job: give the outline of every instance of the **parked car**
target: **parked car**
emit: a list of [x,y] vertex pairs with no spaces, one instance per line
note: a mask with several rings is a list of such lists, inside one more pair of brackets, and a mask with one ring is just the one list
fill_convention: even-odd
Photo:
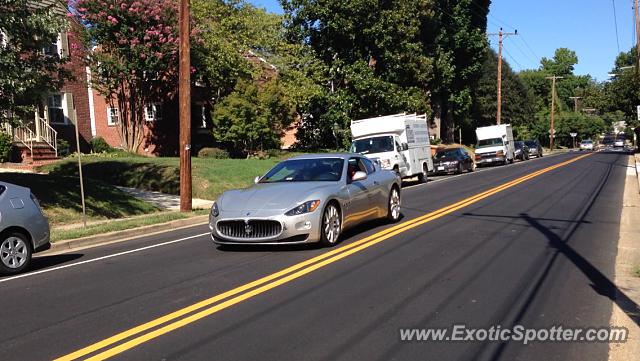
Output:
[[532,139],[534,140],[525,140],[524,142],[527,146],[529,149],[529,157],[534,156],[538,157],[538,158],[543,156],[543,151],[542,147],[540,143],[537,139]]
[[471,172],[475,171],[476,167],[475,162],[471,155],[467,151],[461,147],[455,147],[451,148],[439,149],[434,156],[434,163],[435,173],[461,173],[465,170]]
[[529,159],[529,148],[524,141],[515,141],[514,144],[515,149],[514,154],[515,152],[515,158],[523,161]]
[[580,151],[585,150],[592,150],[594,149],[594,145],[592,140],[582,140],[579,147]]
[[0,274],[14,274],[25,270],[31,262],[32,254],[46,250],[50,248],[50,230],[48,220],[44,215],[37,200],[28,188],[23,187],[8,183],[0,182]]
[[621,138],[619,137],[615,139],[614,143],[614,147],[624,147],[624,142],[625,142],[624,138]]
[[358,154],[341,153],[337,154],[322,154],[298,156],[279,163],[264,175],[255,179],[255,185],[246,189],[226,191],[212,205],[209,220],[212,239],[216,244],[291,244],[319,242],[327,246],[335,245],[344,230],[368,220],[386,218],[393,223],[400,219],[401,195],[401,180],[393,170],[385,170],[366,157]]

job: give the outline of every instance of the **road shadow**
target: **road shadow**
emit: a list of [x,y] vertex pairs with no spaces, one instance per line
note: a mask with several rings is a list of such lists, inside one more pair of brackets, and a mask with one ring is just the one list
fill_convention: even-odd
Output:
[[[56,266],[76,260],[84,256],[84,254],[62,254],[58,255],[44,256],[33,257],[30,265],[26,272],[32,272]],[[0,279],[7,277],[16,276],[14,275],[7,276],[0,276]]]
[[[478,217],[494,217],[520,219],[527,223],[532,228],[540,232],[547,240],[548,246],[556,251],[542,268],[538,277],[532,280],[532,286],[527,294],[523,296],[524,301],[512,321],[508,323],[512,326],[520,324],[527,312],[542,289],[544,284],[552,274],[551,270],[560,257],[564,257],[588,278],[591,288],[599,295],[606,297],[616,304],[636,325],[640,325],[640,306],[631,299],[619,288],[601,271],[572,247],[569,242],[581,224],[588,223],[585,219],[594,205],[596,200],[600,197],[605,185],[608,181],[615,164],[609,163],[606,172],[578,215],[575,220],[558,220],[569,224],[564,237],[559,236],[549,227],[545,226],[541,223],[546,218],[535,218],[526,213],[521,213],[517,216],[467,214]],[[494,360],[499,360],[509,343],[501,343],[491,355],[489,359]]]

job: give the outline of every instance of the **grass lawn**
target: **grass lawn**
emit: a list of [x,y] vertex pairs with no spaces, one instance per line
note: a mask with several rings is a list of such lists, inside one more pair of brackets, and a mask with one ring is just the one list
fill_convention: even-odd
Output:
[[[161,192],[172,194],[179,194],[179,158],[173,157],[152,157],[130,156],[109,158],[88,155],[83,157],[83,173],[87,178],[98,179],[111,184]],[[224,159],[200,158],[192,157],[193,197],[212,200],[217,198],[221,193],[229,189],[246,187],[251,185],[255,176],[262,175],[283,158],[257,159]],[[57,163],[45,166],[40,169],[53,175],[77,175],[77,164],[75,158],[69,158]]]
[[64,229],[57,229],[53,228],[51,231],[51,241],[53,242],[90,236],[98,234],[129,229],[142,226],[163,223],[175,220],[182,219],[198,215],[204,215],[208,214],[209,210],[196,210],[191,213],[171,212],[160,212],[137,218],[124,220],[116,220],[100,224],[90,225],[86,228]]
[[[78,178],[63,176],[58,174],[46,175],[18,173],[0,173],[0,180],[31,188],[32,192],[38,199],[52,227],[63,224],[81,222],[82,212],[79,183]],[[159,211],[156,207],[146,202],[137,199],[104,182],[93,179],[84,179],[87,216],[88,220],[99,220],[125,217],[146,214]]]

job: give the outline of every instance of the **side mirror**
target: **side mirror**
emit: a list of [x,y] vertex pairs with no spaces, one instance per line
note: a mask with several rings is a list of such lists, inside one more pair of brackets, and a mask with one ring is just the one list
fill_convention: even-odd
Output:
[[254,179],[254,183],[256,184],[260,182],[259,181],[261,180],[261,177],[260,176],[256,176]]
[[406,143],[402,143],[402,150],[405,151],[409,149],[408,146],[408,144]]
[[353,175],[352,180],[353,181],[359,181],[363,180],[367,178],[367,173],[362,171],[358,171]]

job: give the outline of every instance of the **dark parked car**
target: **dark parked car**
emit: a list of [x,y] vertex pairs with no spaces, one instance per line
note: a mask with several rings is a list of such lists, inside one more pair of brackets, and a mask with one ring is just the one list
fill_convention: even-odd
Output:
[[529,152],[530,152],[529,148],[524,141],[515,141],[514,144],[515,148],[514,157],[523,161],[529,159]]
[[524,141],[525,145],[529,148],[529,156],[543,157],[543,150],[541,145],[539,141],[537,140],[528,140]]
[[476,170],[476,165],[471,155],[464,149],[460,147],[449,148],[438,150],[434,157],[434,173],[461,173],[465,170],[472,172]]
[[50,231],[48,221],[41,209],[37,200],[28,188],[21,187],[10,183],[0,182],[0,274],[14,274],[22,271],[29,266],[33,254],[50,248]]

